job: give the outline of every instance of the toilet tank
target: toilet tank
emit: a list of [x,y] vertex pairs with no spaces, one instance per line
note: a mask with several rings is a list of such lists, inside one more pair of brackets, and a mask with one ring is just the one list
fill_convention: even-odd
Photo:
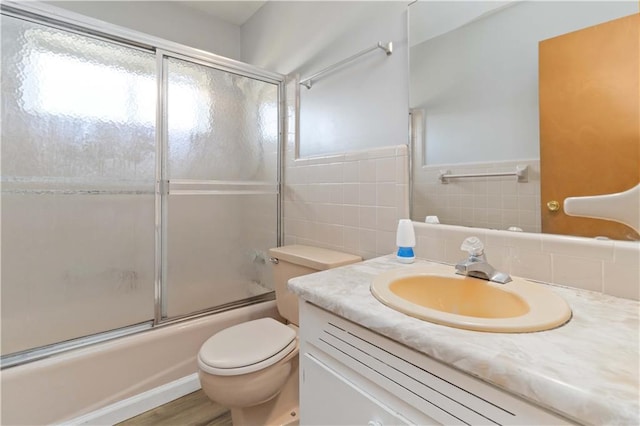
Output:
[[301,245],[289,245],[270,249],[269,254],[272,259],[275,291],[277,307],[280,315],[295,325],[299,325],[298,314],[298,299],[296,295],[288,290],[287,283],[291,278],[358,262],[363,259],[358,256],[327,249]]

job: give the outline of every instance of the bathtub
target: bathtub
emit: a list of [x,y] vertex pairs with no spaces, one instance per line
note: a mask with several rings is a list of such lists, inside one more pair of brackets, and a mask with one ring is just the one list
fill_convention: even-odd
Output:
[[6,369],[0,374],[2,411],[0,423],[10,425],[35,425],[73,423],[103,409],[116,406],[123,401],[129,401],[158,389],[163,389],[195,374],[197,370],[196,355],[202,343],[217,331],[244,321],[265,317],[278,318],[275,301],[269,301],[155,329],[76,350],[46,359]]

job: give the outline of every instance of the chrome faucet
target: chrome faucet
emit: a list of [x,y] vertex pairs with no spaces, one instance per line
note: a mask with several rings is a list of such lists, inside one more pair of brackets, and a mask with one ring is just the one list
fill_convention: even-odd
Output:
[[507,283],[511,281],[511,277],[507,274],[498,271],[487,262],[484,252],[484,244],[476,237],[469,237],[464,240],[461,246],[461,250],[469,252],[469,257],[456,264],[455,267],[457,274],[464,275],[491,281],[503,284]]

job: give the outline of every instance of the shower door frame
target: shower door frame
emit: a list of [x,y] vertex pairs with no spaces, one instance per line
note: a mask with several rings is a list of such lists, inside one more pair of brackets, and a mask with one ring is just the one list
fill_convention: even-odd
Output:
[[274,293],[272,292],[176,316],[167,317],[167,269],[168,261],[167,248],[168,222],[167,218],[168,202],[171,184],[168,178],[168,104],[167,100],[168,80],[164,64],[165,58],[172,58],[271,84],[278,85],[278,137],[277,146],[278,156],[275,189],[273,193],[276,197],[277,220],[276,227],[276,246],[280,246],[282,241],[282,185],[284,105],[284,76],[280,79],[275,79],[271,76],[256,73],[257,68],[250,72],[245,69],[240,71],[227,62],[232,60],[225,58],[225,63],[214,62],[209,58],[198,55],[195,56],[156,47],[157,93],[157,100],[156,139],[157,146],[156,175],[156,271],[155,294],[155,313],[154,326],[171,324],[180,321],[227,310],[260,302],[275,299]]
[[1,369],[17,366],[69,351],[176,323],[261,302],[276,299],[273,292],[175,317],[163,318],[163,243],[165,223],[162,219],[164,202],[168,189],[168,181],[163,181],[166,168],[166,94],[165,79],[162,62],[164,57],[183,59],[223,71],[277,85],[277,102],[278,118],[276,191],[276,245],[280,246],[283,239],[282,212],[282,182],[283,176],[285,116],[285,75],[261,69],[252,65],[119,26],[65,10],[49,4],[34,2],[3,1],[0,5],[0,14],[82,35],[152,52],[156,55],[157,96],[156,103],[156,171],[155,194],[155,271],[154,294],[154,318],[148,321],[48,345],[33,348],[3,356],[0,362]]

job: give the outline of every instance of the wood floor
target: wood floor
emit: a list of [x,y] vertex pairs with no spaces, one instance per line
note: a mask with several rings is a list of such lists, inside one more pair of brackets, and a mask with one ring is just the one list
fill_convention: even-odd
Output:
[[184,426],[188,425],[199,426],[232,426],[231,416],[228,409],[215,404],[208,399],[202,390],[199,390],[190,394],[132,418],[117,424],[123,426],[153,426],[157,425],[168,426]]

